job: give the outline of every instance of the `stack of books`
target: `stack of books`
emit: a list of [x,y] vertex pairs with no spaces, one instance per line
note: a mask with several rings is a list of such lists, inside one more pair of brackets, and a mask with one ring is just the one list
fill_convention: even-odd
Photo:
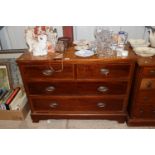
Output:
[[20,87],[16,87],[18,88],[8,90],[4,90],[2,91],[1,89],[0,96],[0,110],[18,110],[22,109],[27,102],[27,98],[25,93]]

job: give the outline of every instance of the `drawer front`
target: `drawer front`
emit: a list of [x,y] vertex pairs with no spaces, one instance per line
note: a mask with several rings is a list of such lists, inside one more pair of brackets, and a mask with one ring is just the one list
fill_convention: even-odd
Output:
[[151,90],[152,89],[153,91],[153,88],[155,92],[155,79],[151,79],[147,78],[148,79],[142,79],[140,87],[140,90]]
[[140,105],[142,106],[138,107],[134,110],[135,112],[134,116],[141,118],[146,118],[155,119],[155,105]]
[[145,77],[149,77],[153,78],[154,77],[155,79],[155,67],[144,67],[142,71],[142,75]]
[[76,94],[76,83],[64,82],[29,82],[28,84],[27,82],[28,89],[30,94],[33,95],[41,94],[46,95],[69,95]]
[[121,111],[123,108],[123,99],[107,99],[95,97],[75,98],[77,97],[68,98],[64,98],[58,97],[60,98],[56,98],[52,97],[54,98],[31,98],[34,111],[96,111],[100,112],[109,111]]
[[81,82],[77,84],[77,91],[78,91],[77,93],[81,95],[87,95],[85,94],[92,95],[107,95],[105,94],[114,95],[125,94],[127,90],[127,82]]
[[140,91],[137,96],[137,103],[146,104],[146,105],[149,104],[155,105],[155,92],[153,91],[146,90],[144,91]]
[[40,78],[47,79],[73,79],[74,77],[74,66],[72,65],[64,65],[63,67],[63,71],[62,68],[61,64],[52,64],[51,67],[51,69],[48,64],[46,65],[38,65],[24,66],[23,70],[24,74],[24,77],[28,79],[33,79],[31,78],[36,79]]
[[31,94],[35,94],[54,95],[92,95],[104,95],[109,94],[113,95],[118,94],[125,94],[127,89],[127,82],[77,82],[79,83],[71,82],[38,82],[40,83],[34,82],[30,82],[26,85],[28,85],[29,93]]
[[111,78],[128,77],[130,73],[130,64],[119,64],[121,65],[117,64],[94,64],[88,65],[81,64],[77,65],[77,78],[80,79],[96,79]]

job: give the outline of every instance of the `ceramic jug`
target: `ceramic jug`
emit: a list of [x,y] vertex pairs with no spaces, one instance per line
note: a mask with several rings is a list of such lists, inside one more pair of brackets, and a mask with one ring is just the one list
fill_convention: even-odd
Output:
[[118,45],[122,45],[126,44],[127,39],[128,37],[128,33],[124,31],[119,31],[118,34]]
[[149,30],[150,34],[149,38],[151,46],[151,47],[155,47],[155,32],[152,31],[152,29]]

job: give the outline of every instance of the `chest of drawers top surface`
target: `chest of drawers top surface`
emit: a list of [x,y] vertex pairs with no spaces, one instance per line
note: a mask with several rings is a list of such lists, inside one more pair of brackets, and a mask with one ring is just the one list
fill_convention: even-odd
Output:
[[[93,63],[100,62],[126,62],[133,60],[133,62],[136,58],[135,54],[131,51],[131,53],[130,51],[128,57],[118,57],[114,56],[109,58],[99,58],[95,55],[90,57],[85,58],[79,57],[74,54],[75,52],[74,48],[72,46],[71,48],[66,51],[65,51],[63,59],[64,63],[87,63],[91,62],[91,63],[95,62]],[[55,62],[59,62],[62,60],[56,59],[54,58],[59,55],[55,54],[56,53],[48,53],[48,55],[44,56],[33,56],[31,52],[25,51],[25,52],[22,56],[17,59],[17,63],[30,63],[34,62],[39,64],[40,63],[46,62],[47,63],[52,62],[50,61],[57,63]]]

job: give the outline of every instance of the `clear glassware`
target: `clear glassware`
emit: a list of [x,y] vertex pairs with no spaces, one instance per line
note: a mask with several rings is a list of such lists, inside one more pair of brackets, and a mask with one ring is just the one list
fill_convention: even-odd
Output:
[[95,41],[90,41],[89,44],[89,49],[93,51],[95,53],[96,53],[97,47],[97,42]]
[[63,41],[58,41],[57,45],[56,43],[55,51],[60,52],[64,52],[65,50],[65,46]]
[[114,55],[114,53],[111,47],[112,43],[112,31],[111,31],[104,27],[96,27],[94,31],[94,36],[96,40],[97,44],[97,53],[98,57],[109,57]]

